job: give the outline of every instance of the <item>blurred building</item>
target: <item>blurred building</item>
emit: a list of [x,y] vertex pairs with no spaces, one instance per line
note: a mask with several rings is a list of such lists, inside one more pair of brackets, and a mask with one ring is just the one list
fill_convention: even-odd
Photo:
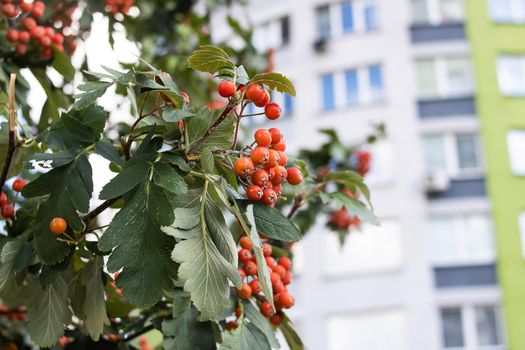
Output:
[[373,169],[368,179],[376,212],[382,222],[381,227],[364,226],[361,232],[351,233],[344,248],[340,248],[335,234],[325,231],[323,221],[308,236],[297,251],[297,277],[293,283],[298,306],[293,312],[294,319],[308,349],[353,350],[435,350],[439,349],[482,350],[525,349],[525,271],[525,0],[374,0],[333,1],[309,0],[252,0],[248,7],[217,11],[213,19],[214,38],[219,41],[231,36],[225,21],[227,13],[255,26],[254,43],[261,50],[275,49],[276,69],[295,81],[298,97],[277,96],[287,115],[277,122],[291,149],[315,147],[323,139],[316,131],[321,128],[336,128],[347,142],[360,141],[373,123],[385,122],[389,138],[370,148],[373,155]]

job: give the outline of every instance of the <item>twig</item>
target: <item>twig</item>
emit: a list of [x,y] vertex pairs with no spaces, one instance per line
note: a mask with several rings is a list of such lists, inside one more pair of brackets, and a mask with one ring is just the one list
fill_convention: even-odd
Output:
[[300,208],[302,206],[304,197],[302,196],[304,195],[300,194],[295,197],[294,202],[287,216],[288,219],[291,219]]
[[11,74],[10,78],[9,91],[9,138],[8,149],[2,172],[0,179],[0,189],[3,189],[8,176],[10,167],[16,150],[17,144],[16,123],[15,94],[15,90],[16,74]]
[[86,226],[86,230],[90,222],[100,214],[120,199],[120,197],[118,197],[106,201],[94,209],[83,217],[83,220]]
[[153,324],[150,324],[142,329],[135,332],[128,334],[122,336],[123,340],[127,342],[132,340],[154,329],[155,328]]

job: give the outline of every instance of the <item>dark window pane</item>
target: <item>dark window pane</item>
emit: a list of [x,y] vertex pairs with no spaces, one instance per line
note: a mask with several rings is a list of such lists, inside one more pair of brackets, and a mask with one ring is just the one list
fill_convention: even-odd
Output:
[[464,345],[463,331],[462,324],[462,315],[460,309],[442,309],[441,312],[443,343],[446,348],[460,347]]

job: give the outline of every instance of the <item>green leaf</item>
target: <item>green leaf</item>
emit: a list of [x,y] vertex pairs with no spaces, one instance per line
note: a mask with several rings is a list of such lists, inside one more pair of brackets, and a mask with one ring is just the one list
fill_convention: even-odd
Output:
[[[192,145],[199,140],[219,117],[222,111],[220,110],[210,110],[204,106],[198,111],[196,115],[189,120],[188,124],[190,145]],[[214,148],[226,149],[232,146],[234,134],[235,116],[229,115],[224,121],[207,139],[205,145],[213,149]]]
[[238,202],[241,207],[246,209],[248,205],[253,205],[253,210],[256,226],[258,231],[266,235],[270,238],[286,242],[293,242],[298,241],[302,238],[302,234],[292,221],[284,216],[281,212],[273,208],[252,202],[248,200],[238,200]]
[[173,167],[167,163],[163,162],[157,162],[153,170],[153,182],[157,185],[173,193],[178,194],[185,194],[188,190],[188,186],[181,175],[180,176]]
[[241,65],[236,68],[236,83],[245,85],[249,82],[249,78],[248,74],[245,69],[244,66]]
[[103,188],[99,195],[99,198],[105,200],[118,197],[130,191],[146,180],[152,165],[148,159],[141,159],[141,161],[133,160],[133,159],[127,162],[127,166],[108,183]]
[[80,110],[87,107],[92,104],[96,102],[97,99],[105,94],[107,90],[114,82],[102,82],[96,85],[91,85],[91,89],[87,90],[87,85],[81,85],[85,92],[75,95],[76,100],[73,106],[73,109]]
[[252,243],[256,259],[259,280],[261,284],[262,290],[266,298],[272,305],[274,308],[273,291],[272,286],[270,278],[270,274],[262,248],[262,246],[256,226],[256,221],[255,221],[253,205],[248,205],[246,212],[246,217],[250,226],[249,234],[248,235]]
[[280,328],[286,340],[290,350],[304,350],[304,345],[301,339],[296,332],[293,327],[289,318],[285,314],[280,327]]
[[95,145],[95,152],[99,155],[112,162],[118,165],[122,166],[124,163],[123,159],[120,156],[117,150],[111,142],[111,141],[105,138],[101,138]]
[[53,54],[54,58],[52,63],[52,67],[54,68],[68,80],[73,80],[75,75],[76,70],[71,62],[71,58],[64,52],[57,49],[53,45]]
[[89,202],[92,196],[93,187],[91,166],[85,154],[81,154],[69,163],[55,168],[48,172],[41,175],[25,187],[22,193],[25,198],[32,198],[44,196],[48,196],[39,207],[34,224],[30,229],[35,239],[36,250],[42,262],[51,265],[58,263],[70,252],[66,244],[58,242],[49,229],[49,224],[53,218],[58,217],[64,218],[72,231],[79,232],[84,228],[78,213],[87,213],[89,209]]
[[1,251],[0,260],[0,295],[2,298],[4,293],[11,291],[8,289],[13,289],[13,283],[15,283],[15,275],[14,266],[16,257],[24,244],[20,241],[14,240],[6,243],[3,247]]
[[244,309],[244,313],[245,317],[263,333],[273,349],[277,349],[281,347],[270,324],[267,319],[261,313],[250,301],[243,301]]
[[362,176],[355,172],[350,170],[345,170],[343,171],[332,172],[326,175],[323,179],[324,182],[329,182],[331,181],[342,184],[347,187],[351,190],[355,191],[356,186],[367,199],[370,199],[370,193],[367,187],[364,183]]
[[217,47],[210,45],[205,45],[194,51],[192,55],[188,59],[188,67],[202,72],[214,73],[224,69],[235,70],[235,66],[232,61],[229,55],[223,50]]
[[174,239],[163,233],[159,227],[170,225],[174,220],[172,207],[162,189],[148,182],[138,188],[131,198],[117,214],[99,241],[99,249],[103,251],[113,250],[109,258],[107,266],[108,271],[113,272],[123,269],[116,281],[117,286],[122,289],[124,295],[131,302],[139,306],[150,306],[156,303],[162,296],[164,290],[171,290],[173,286],[172,281],[176,276],[176,264],[170,259],[170,252],[175,243]]
[[201,160],[201,165],[204,171],[209,174],[213,173],[214,169],[214,157],[212,152],[210,148],[209,147],[205,147],[202,151],[201,153],[201,157],[200,162]]
[[[8,178],[15,176],[20,173],[26,163],[31,157],[35,151],[35,146],[22,145],[16,148],[11,164],[9,171]],[[3,165],[5,161],[8,151],[9,136],[8,123],[4,122],[0,124],[0,164]]]
[[178,109],[174,107],[170,106],[168,106],[163,109],[162,114],[162,118],[167,122],[177,122],[183,119],[194,116],[195,112],[189,109]]
[[243,350],[247,349],[254,350],[271,350],[271,347],[264,333],[253,324],[245,321],[246,319],[240,318],[238,327],[234,330],[225,332],[223,341],[220,347],[220,350]]
[[233,237],[227,232],[227,228],[221,227],[223,222],[215,222],[218,216],[211,217],[209,213],[216,211],[210,205],[206,198],[207,191],[206,187],[197,205],[186,208],[175,208],[175,221],[172,226],[164,229],[166,233],[175,235],[178,239],[184,239],[176,244],[172,254],[173,260],[181,264],[178,273],[179,280],[184,281],[184,290],[191,294],[191,298],[196,307],[201,312],[199,320],[211,320],[219,318],[229,305],[229,293],[230,289],[228,279],[232,281],[236,287],[240,287],[241,281],[237,268],[230,260],[236,259],[230,255],[237,256],[232,248]]
[[192,171],[191,170],[191,168],[187,162],[180,155],[176,155],[168,153],[162,153],[162,158],[168,161],[178,167],[181,171],[186,172]]
[[343,193],[330,193],[330,196],[341,206],[345,207],[351,215],[357,216],[363,222],[367,222],[374,225],[380,225],[379,221],[372,211],[366,207],[363,203],[356,199],[352,198],[347,195]]
[[279,73],[273,72],[266,73],[261,73],[256,75],[251,79],[250,83],[255,83],[267,85],[270,89],[274,89],[282,93],[286,93],[292,96],[296,96],[296,91],[292,82],[285,76]]
[[68,286],[62,277],[59,277],[44,290],[39,291],[39,296],[35,299],[34,303],[29,305],[28,312],[28,318],[27,329],[33,341],[40,347],[49,347],[55,344],[60,337],[64,335],[64,325],[70,322],[71,316],[67,301],[68,293]]
[[173,319],[162,322],[162,330],[165,337],[164,344],[164,349],[169,350],[184,350],[191,349],[200,350],[215,349],[215,340],[213,336],[213,331],[209,322],[201,322],[197,321],[198,313],[197,309],[192,305],[189,297],[178,295],[174,298],[173,305]]
[[104,264],[103,257],[96,257],[85,265],[80,277],[82,285],[86,288],[86,292],[83,307],[83,313],[86,317],[85,322],[86,329],[93,340],[97,341],[103,333],[104,325],[109,325],[110,323],[106,313],[106,309],[104,287],[102,277],[102,271]]

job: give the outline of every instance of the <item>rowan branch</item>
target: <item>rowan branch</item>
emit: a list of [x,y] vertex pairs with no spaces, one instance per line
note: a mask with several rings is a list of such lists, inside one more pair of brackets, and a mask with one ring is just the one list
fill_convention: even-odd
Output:
[[120,197],[118,197],[106,201],[94,209],[83,217],[83,220],[85,224],[87,229],[90,222],[100,214],[120,199]]
[[11,165],[17,146],[16,120],[15,97],[15,90],[16,74],[11,74],[10,78],[9,91],[9,117],[8,115],[9,134],[8,149],[4,164],[0,178],[0,189],[3,189],[8,176]]
[[237,105],[237,104],[230,102],[226,107],[218,118],[206,132],[195,144],[193,147],[193,149],[200,147],[210,136],[224,121],[228,115]]
[[304,198],[302,194],[298,194],[294,199],[294,201],[289,213],[288,212],[287,218],[290,219],[295,215],[298,210],[302,207]]

